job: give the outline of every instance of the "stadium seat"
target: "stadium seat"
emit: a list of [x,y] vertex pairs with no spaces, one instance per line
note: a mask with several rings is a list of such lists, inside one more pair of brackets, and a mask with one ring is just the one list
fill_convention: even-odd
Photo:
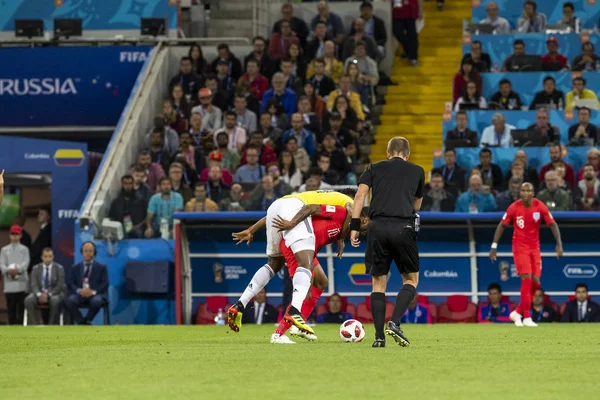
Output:
[[565,302],[561,304],[559,309],[561,317],[562,315],[563,314],[567,304],[567,302]]
[[328,308],[326,304],[318,304],[316,310],[317,316],[325,313],[328,312]]
[[353,317],[351,318],[356,318],[356,307],[352,304],[348,303],[350,304],[347,304],[346,311],[348,313]]
[[373,321],[370,309],[371,308],[367,306],[367,303],[361,303],[357,305],[356,309],[355,318],[362,323],[372,323]]
[[226,312],[227,308],[227,302],[228,298],[225,296],[211,296],[206,298],[206,305],[208,310],[214,314],[218,313],[219,308],[220,310],[221,308],[223,312]]
[[385,320],[387,321],[391,320],[395,305],[389,302],[386,302],[386,307]]
[[429,300],[428,296],[423,295],[419,294],[418,297],[418,301],[420,304],[427,305],[429,304]]
[[477,305],[471,302],[470,301],[468,296],[460,295],[454,295],[452,296],[448,296],[447,301],[439,305],[438,310],[438,322],[443,323],[453,323],[476,322],[477,318]]
[[433,323],[437,323],[438,321],[438,306],[434,303],[428,303],[427,306],[430,312],[431,318],[431,322]]
[[551,300],[549,295],[544,295],[544,305],[552,307],[556,313],[557,321],[559,321],[562,314],[560,306],[556,302],[552,301]]
[[197,308],[196,315],[196,325],[201,325],[214,324],[214,321],[212,317],[212,313],[209,312],[207,308],[206,304],[199,304]]

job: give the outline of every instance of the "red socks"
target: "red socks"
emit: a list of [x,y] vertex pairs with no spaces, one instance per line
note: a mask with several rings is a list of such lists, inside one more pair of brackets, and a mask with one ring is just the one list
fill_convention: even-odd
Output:
[[521,298],[521,302],[518,309],[522,310],[523,314],[523,318],[530,318],[531,304],[532,280],[531,278],[526,278],[521,281],[521,288],[520,292]]
[[[301,314],[306,321],[316,306],[319,299],[323,292],[324,291],[313,286],[311,289],[311,299],[305,299],[302,305]],[[291,324],[287,323],[283,318],[279,324],[275,332],[280,335],[284,335],[291,326]]]

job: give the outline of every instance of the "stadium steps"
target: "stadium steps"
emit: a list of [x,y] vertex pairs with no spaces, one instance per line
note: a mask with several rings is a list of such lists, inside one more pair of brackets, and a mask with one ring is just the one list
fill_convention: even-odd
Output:
[[377,127],[376,142],[372,149],[371,162],[386,159],[386,149],[388,140],[395,136],[404,136],[411,142],[411,161],[420,165],[428,172],[432,167],[432,154],[434,150],[441,147],[442,137],[442,118],[446,101],[451,101],[453,77],[457,70],[461,58],[462,20],[470,18],[472,0],[454,0],[446,2],[445,11],[437,12],[435,1],[425,2],[425,26],[419,37],[420,41],[420,55],[419,66],[415,68],[411,67],[408,62],[397,57],[394,61],[392,80],[399,84],[388,88],[385,105],[380,119],[381,125]]

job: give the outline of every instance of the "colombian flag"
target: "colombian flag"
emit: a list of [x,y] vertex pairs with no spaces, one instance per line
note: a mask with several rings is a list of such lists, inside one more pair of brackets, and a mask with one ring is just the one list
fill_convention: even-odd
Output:
[[366,264],[353,264],[350,269],[349,276],[352,282],[356,285],[371,285],[372,279],[370,275],[366,273]]
[[60,149],[55,152],[54,159],[57,166],[66,167],[78,167],[82,165],[84,160],[84,156],[83,152],[79,149]]

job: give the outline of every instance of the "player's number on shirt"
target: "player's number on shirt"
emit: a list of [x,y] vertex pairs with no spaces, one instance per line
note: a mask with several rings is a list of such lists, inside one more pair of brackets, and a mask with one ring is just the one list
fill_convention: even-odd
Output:
[[516,223],[519,228],[523,229],[524,227],[524,221],[523,217],[517,217],[516,219]]

